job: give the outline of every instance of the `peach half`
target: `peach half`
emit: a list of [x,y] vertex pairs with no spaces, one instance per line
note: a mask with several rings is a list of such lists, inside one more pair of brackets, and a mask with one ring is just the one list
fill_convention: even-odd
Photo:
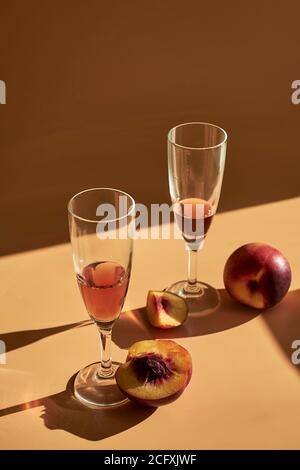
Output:
[[175,294],[164,291],[149,291],[147,298],[147,305],[146,310],[148,319],[152,326],[163,329],[174,328],[184,323],[188,315],[188,307],[186,301],[181,297]]
[[187,386],[191,378],[192,372],[192,361],[189,352],[184,348],[171,340],[147,340],[134,343],[129,349],[127,359],[125,363],[119,367],[116,373],[116,380],[119,387],[125,396],[139,404],[145,406],[156,407],[170,403],[177,399],[183,392]]

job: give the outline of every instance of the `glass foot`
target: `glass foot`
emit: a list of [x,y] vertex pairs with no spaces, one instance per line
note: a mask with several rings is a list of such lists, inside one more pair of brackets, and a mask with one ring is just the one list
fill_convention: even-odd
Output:
[[188,305],[189,310],[189,314],[207,314],[217,309],[220,304],[220,295],[217,289],[214,288],[208,284],[201,282],[197,282],[191,289],[186,280],[182,280],[175,283],[166,289],[166,291],[174,293],[184,298]]
[[111,375],[104,378],[99,376],[98,373],[101,363],[97,362],[87,366],[78,372],[74,384],[74,396],[83,404],[91,408],[107,408],[121,405],[127,402],[128,400],[119,389],[115,380],[115,373],[120,364],[113,361],[113,371]]

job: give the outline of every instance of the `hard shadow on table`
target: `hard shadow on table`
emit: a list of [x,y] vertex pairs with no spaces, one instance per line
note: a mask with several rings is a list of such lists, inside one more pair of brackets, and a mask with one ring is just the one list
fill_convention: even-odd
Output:
[[[265,312],[262,317],[276,340],[279,346],[284,353],[290,365],[295,368],[300,372],[300,364],[296,365],[292,364],[292,354],[297,350],[292,348],[292,343],[296,340],[300,340],[300,289],[289,292],[283,300],[276,306],[266,311]],[[300,357],[300,352],[298,355],[298,360]],[[297,349],[299,349],[298,345]]]
[[73,396],[73,386],[75,375],[69,381],[65,391],[25,403],[0,410],[0,418],[7,415],[43,406],[41,416],[46,427],[51,430],[60,429],[75,435],[81,438],[93,441],[101,440],[124,431],[136,425],[149,417],[155,410],[155,408],[146,408],[140,407],[131,402],[125,404],[119,407],[105,410],[92,410],[80,404]]
[[66,331],[70,329],[81,327],[91,324],[91,320],[85,320],[83,321],[77,322],[48,328],[36,329],[19,331],[15,331],[1,334],[1,340],[5,342],[7,352],[23,347],[53,335]]
[[198,316],[190,315],[183,325],[177,328],[164,330],[152,327],[147,320],[146,311],[145,307],[122,313],[119,319],[114,326],[112,337],[114,342],[120,347],[124,349],[128,348],[136,341],[147,339],[181,338],[186,337],[200,336],[220,332],[240,325],[251,320],[258,315],[259,312],[238,303],[231,299],[224,289],[219,289],[220,301],[219,306],[213,311],[203,316]]

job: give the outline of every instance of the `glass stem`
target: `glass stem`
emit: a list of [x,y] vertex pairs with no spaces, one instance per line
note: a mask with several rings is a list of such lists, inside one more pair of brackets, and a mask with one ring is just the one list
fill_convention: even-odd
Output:
[[184,289],[187,293],[197,293],[200,289],[197,283],[197,259],[198,251],[189,249],[188,252],[188,281]]
[[112,377],[114,374],[112,363],[111,354],[111,339],[112,329],[102,329],[99,325],[98,328],[100,337],[101,357],[100,366],[98,372],[98,376],[101,378],[105,378]]

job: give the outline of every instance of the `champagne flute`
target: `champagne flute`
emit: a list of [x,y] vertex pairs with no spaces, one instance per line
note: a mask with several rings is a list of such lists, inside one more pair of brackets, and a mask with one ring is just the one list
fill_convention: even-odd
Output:
[[133,243],[129,230],[134,219],[135,203],[131,196],[121,191],[108,188],[93,188],[81,192],[72,197],[68,204],[69,224],[74,266],[78,284],[86,309],[99,331],[101,348],[101,361],[87,366],[78,372],[74,384],[74,393],[76,398],[86,405],[94,408],[115,406],[127,401],[117,386],[115,379],[115,373],[119,364],[112,361],[110,352],[112,328],[119,316],[126,296],[130,277]]
[[168,132],[168,160],[169,188],[174,210],[175,218],[184,239],[188,253],[188,279],[174,283],[167,290],[185,298],[188,304],[190,312],[200,312],[214,306],[218,301],[217,292],[207,284],[197,280],[197,253],[202,246],[217,209],[221,190],[226,155],[227,135],[223,129],[213,124],[198,122],[191,122],[176,126]]

